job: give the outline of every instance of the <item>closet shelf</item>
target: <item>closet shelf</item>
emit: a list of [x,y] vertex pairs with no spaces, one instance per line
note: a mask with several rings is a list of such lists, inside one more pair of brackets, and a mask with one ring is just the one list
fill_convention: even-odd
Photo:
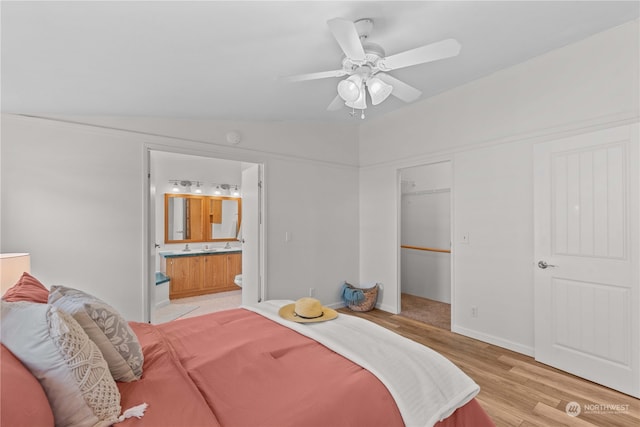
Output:
[[401,248],[411,249],[418,250],[434,252],[448,253],[452,252],[448,249],[440,249],[436,248],[424,247],[408,245],[401,245]]

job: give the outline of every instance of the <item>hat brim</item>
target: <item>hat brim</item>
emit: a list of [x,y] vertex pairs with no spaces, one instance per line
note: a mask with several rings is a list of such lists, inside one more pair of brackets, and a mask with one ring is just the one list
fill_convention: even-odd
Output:
[[295,303],[291,303],[281,307],[278,313],[282,318],[299,323],[310,323],[321,322],[330,320],[334,319],[338,316],[338,312],[335,310],[325,306],[322,306],[323,315],[319,317],[309,319],[300,317],[295,314]]

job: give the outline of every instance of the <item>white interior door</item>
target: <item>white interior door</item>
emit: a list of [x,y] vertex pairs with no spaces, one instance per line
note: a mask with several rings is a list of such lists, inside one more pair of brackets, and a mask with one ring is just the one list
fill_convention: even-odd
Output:
[[262,239],[261,208],[262,204],[261,165],[256,164],[242,170],[242,188],[243,192],[242,203],[242,235],[241,239],[242,245],[242,304],[247,306],[263,300],[262,265],[260,260]]
[[153,173],[155,173],[151,150],[146,150],[145,155],[145,183],[146,195],[144,208],[145,212],[146,223],[145,242],[147,246],[145,267],[146,273],[146,286],[143,299],[144,303],[143,318],[145,322],[154,321],[151,318],[154,308],[157,302],[155,296],[156,278],[155,280],[156,263],[155,259],[156,255],[155,228],[156,221],[155,216],[155,204],[156,190],[154,182],[151,178]]
[[534,149],[535,287],[535,358],[539,361],[631,395],[640,397],[640,354],[639,350],[640,322],[639,270],[640,258],[638,243],[640,239],[639,219],[640,178],[639,174],[638,125],[613,128],[536,145]]

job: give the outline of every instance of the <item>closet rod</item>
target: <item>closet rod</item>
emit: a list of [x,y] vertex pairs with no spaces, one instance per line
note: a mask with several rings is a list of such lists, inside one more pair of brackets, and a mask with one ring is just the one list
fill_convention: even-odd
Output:
[[450,192],[450,188],[442,188],[440,189],[423,190],[417,191],[409,191],[402,193],[402,196],[407,196],[411,195],[415,196],[422,195],[431,194],[444,193],[448,193]]
[[412,249],[426,251],[437,252],[446,253],[450,253],[451,251],[447,249],[442,249],[425,247],[406,245],[401,245],[401,248]]

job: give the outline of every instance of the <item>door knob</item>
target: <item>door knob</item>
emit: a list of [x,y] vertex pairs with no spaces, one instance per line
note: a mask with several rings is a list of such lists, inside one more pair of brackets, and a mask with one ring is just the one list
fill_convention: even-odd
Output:
[[537,265],[541,269],[545,269],[549,267],[553,267],[551,268],[558,267],[555,265],[547,264],[547,262],[543,260],[540,260]]

